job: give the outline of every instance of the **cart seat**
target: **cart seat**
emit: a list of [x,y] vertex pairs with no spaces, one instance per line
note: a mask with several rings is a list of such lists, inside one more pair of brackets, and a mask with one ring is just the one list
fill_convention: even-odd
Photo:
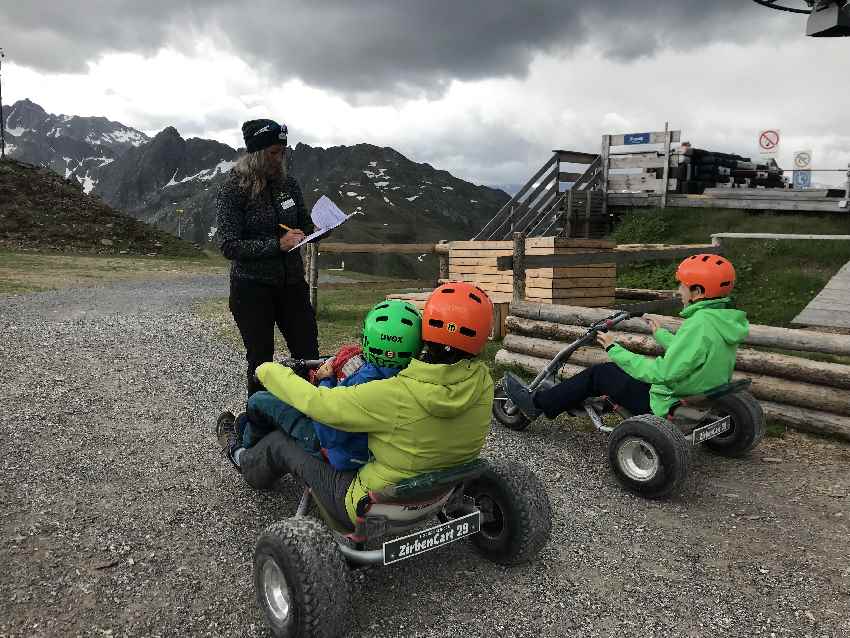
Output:
[[463,494],[457,489],[467,482],[478,477],[487,469],[487,463],[479,458],[471,462],[451,468],[429,472],[406,479],[396,484],[388,486],[379,491],[371,492],[359,502],[357,510],[358,517],[354,535],[359,540],[373,539],[388,534],[396,534],[416,527],[424,521],[432,518],[454,499],[461,500]]
[[671,407],[667,416],[672,416],[677,409],[682,406],[701,407],[707,407],[721,397],[747,389],[752,383],[752,379],[741,379],[718,386],[700,394],[682,397],[675,403]]

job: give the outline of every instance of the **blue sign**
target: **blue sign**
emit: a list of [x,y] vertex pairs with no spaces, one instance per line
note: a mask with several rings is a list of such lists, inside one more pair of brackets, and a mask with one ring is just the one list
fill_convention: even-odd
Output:
[[628,134],[624,135],[624,145],[628,145],[649,144],[651,140],[651,133],[639,133],[635,134]]
[[811,187],[811,171],[794,171],[793,175],[794,189],[803,189]]

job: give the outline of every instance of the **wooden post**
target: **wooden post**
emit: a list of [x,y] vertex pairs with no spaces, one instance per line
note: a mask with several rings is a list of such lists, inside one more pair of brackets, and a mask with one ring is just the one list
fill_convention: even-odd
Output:
[[611,136],[609,135],[603,135],[602,144],[601,160],[602,176],[602,215],[607,217],[608,211],[608,189],[609,167],[610,144]]
[[[438,258],[439,268],[438,281],[436,285],[439,285],[439,280],[444,280],[449,278],[449,252],[438,252]],[[438,244],[447,244],[448,240],[440,240]]]
[[671,133],[669,129],[669,122],[665,122],[664,142],[664,157],[663,180],[663,188],[661,200],[661,206],[663,210],[667,205],[667,196],[669,185],[670,152],[671,140]]
[[572,234],[572,217],[574,201],[574,190],[572,186],[568,192],[567,201],[567,211],[565,228],[564,237],[570,238]]
[[848,164],[847,180],[845,196],[844,205],[845,208],[850,208],[850,164]]
[[524,301],[525,295],[525,236],[521,233],[514,233],[513,238],[514,243],[513,252],[513,302],[518,303]]
[[309,292],[310,296],[310,302],[315,311],[317,308],[318,269],[318,243],[309,243],[307,246],[308,262],[309,266],[308,275]]
[[590,238],[592,206],[592,195],[593,191],[588,191],[587,196],[585,216],[584,225],[584,237],[589,239]]

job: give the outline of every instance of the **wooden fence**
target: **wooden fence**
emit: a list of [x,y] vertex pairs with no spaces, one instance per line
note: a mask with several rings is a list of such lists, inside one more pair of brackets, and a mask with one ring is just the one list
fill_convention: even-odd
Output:
[[306,245],[305,274],[310,290],[310,299],[312,307],[317,308],[318,274],[318,253],[348,254],[361,253],[377,254],[420,254],[437,253],[439,261],[439,278],[447,278],[449,271],[449,242],[442,241],[437,243],[387,244],[360,244],[331,242],[319,244],[313,243]]
[[[749,378],[753,381],[751,391],[760,402],[768,418],[794,428],[811,432],[833,434],[850,440],[850,365],[815,361],[800,355],[779,354],[743,347],[738,352],[734,378]],[[496,363],[520,368],[536,375],[567,343],[582,335],[590,324],[611,314],[613,310],[512,302],[506,322],[507,334],[496,356]],[[744,345],[804,353],[822,353],[850,357],[850,336],[757,325],[752,325]],[[631,320],[617,325],[616,334],[620,343],[631,351],[650,356],[658,356],[664,351],[652,337],[646,324],[640,320]],[[594,347],[586,347],[578,350],[560,372],[563,378],[569,377],[591,365],[607,361],[604,351]],[[682,320],[669,317],[663,323],[675,332]]]

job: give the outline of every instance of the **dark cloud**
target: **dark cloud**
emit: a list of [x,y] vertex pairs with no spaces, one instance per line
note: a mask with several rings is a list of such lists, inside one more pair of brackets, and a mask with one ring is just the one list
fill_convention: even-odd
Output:
[[107,52],[124,51],[150,53],[165,45],[188,49],[197,35],[205,35],[241,56],[262,74],[281,79],[298,77],[309,84],[349,94],[438,92],[452,80],[525,75],[532,57],[539,52],[564,51],[590,43],[604,55],[620,60],[636,60],[667,48],[687,50],[719,41],[746,41],[765,35],[764,23],[777,24],[778,17],[747,0],[612,0],[592,2],[577,0],[481,0],[458,2],[454,0],[358,0],[329,0],[313,3],[260,0],[250,3],[235,3],[230,0],[197,0],[187,3],[159,0],[79,0],[54,2],[5,2],[0,10],[0,41],[15,61],[41,70],[83,72],[90,61]]

